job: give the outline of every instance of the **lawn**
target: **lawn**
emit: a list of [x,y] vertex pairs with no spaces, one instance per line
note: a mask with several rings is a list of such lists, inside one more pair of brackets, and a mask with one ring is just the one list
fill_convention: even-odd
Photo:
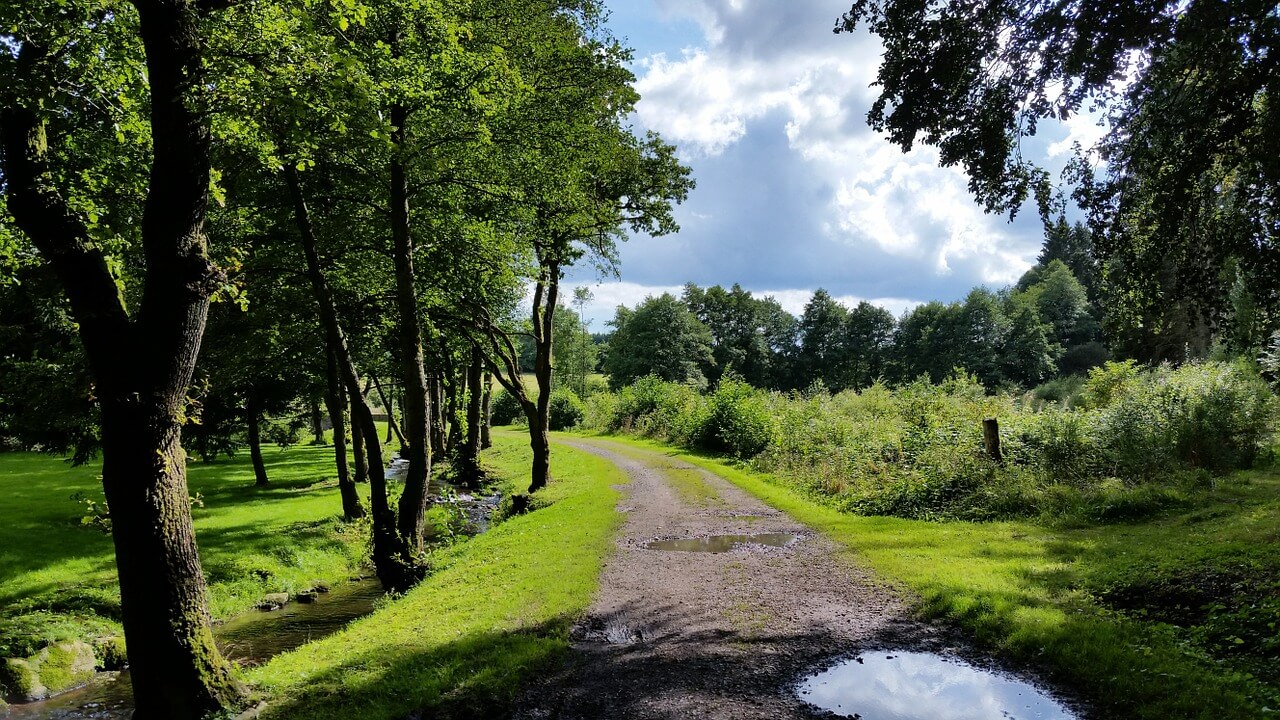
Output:
[[[538,510],[500,522],[491,531],[468,542],[438,551],[431,557],[435,572],[412,591],[339,633],[280,656],[248,674],[269,702],[265,718],[399,720],[417,710],[432,718],[495,717],[510,709],[522,680],[552,665],[567,650],[569,624],[587,608],[621,520],[615,508],[619,494],[609,486],[627,482],[624,474],[607,460],[560,445],[553,445],[553,480],[539,495]],[[485,465],[498,477],[523,479],[531,460],[526,436],[520,432],[494,431],[495,447],[485,453]]]
[[1280,472],[1269,470],[1239,473],[1222,482],[1193,510],[1176,511],[1142,522],[1053,527],[1027,522],[934,522],[848,515],[804,497],[784,482],[723,461],[632,438],[611,437],[614,442],[662,452],[708,468],[845,546],[851,555],[914,597],[919,615],[961,628],[976,642],[1011,661],[1028,664],[1092,702],[1100,717],[1250,720],[1273,715],[1279,704],[1276,549],[1280,534]]
[[[334,583],[364,571],[367,529],[340,521],[341,505],[336,483],[332,448],[301,445],[283,449],[270,445],[263,449],[271,486],[257,489],[247,452],[206,464],[193,460],[188,465],[190,492],[199,499],[192,511],[203,565],[209,579],[211,610],[216,619],[252,608],[266,593],[301,591],[319,582]],[[87,509],[76,497],[103,500],[97,463],[74,468],[59,458],[31,453],[3,453],[0,462],[0,657],[27,655],[48,642],[118,633],[119,598],[110,535],[82,521]]]

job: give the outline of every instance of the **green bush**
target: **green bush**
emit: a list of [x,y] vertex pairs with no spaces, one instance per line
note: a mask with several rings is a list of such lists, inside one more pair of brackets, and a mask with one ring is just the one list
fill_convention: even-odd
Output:
[[498,426],[509,425],[526,418],[517,398],[504,389],[496,391],[491,399],[490,410],[490,420],[493,425]]
[[759,454],[774,440],[775,428],[772,414],[765,401],[766,394],[737,379],[730,378],[722,380],[710,397],[706,415],[696,433],[697,445],[703,449],[732,455],[741,459],[751,458]]
[[[1275,401],[1255,370],[1242,365],[1207,363],[1144,370],[1127,361],[1099,366],[1085,379],[1065,379],[1019,399],[1006,395],[988,395],[973,376],[959,371],[937,385],[925,377],[891,390],[882,384],[832,395],[819,386],[798,394],[766,393],[730,377],[707,396],[688,386],[646,378],[616,393],[593,396],[586,411],[586,425],[600,430],[634,433],[749,460],[756,469],[782,477],[806,494],[852,512],[928,519],[959,518],[979,520],[1037,515],[1093,521],[1123,521],[1147,516],[1189,501],[1206,474],[1247,467],[1270,441]],[[993,417],[1000,421],[1005,463],[997,465],[984,451],[982,420]]]
[[549,429],[554,430],[565,430],[576,426],[583,421],[585,414],[585,407],[574,391],[567,388],[562,387],[553,391],[549,400]]

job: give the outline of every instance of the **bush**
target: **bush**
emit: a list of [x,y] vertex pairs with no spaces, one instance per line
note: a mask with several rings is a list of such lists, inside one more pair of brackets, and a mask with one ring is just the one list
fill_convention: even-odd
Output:
[[710,397],[708,412],[696,430],[697,446],[707,450],[729,454],[742,459],[750,458],[759,454],[773,441],[775,430],[772,414],[764,399],[766,394],[737,379],[729,378],[722,380]]
[[514,424],[517,420],[523,420],[525,416],[517,398],[504,389],[496,391],[491,400],[490,409],[490,423],[497,426]]
[[552,392],[549,402],[549,429],[554,430],[565,430],[576,426],[583,421],[585,414],[585,408],[582,402],[574,392],[567,388],[561,387]]

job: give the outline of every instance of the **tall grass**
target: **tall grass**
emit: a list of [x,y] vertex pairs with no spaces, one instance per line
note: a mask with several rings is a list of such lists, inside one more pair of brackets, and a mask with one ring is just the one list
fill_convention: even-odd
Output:
[[[1188,502],[1194,493],[1230,471],[1251,466],[1270,443],[1277,402],[1253,368],[1242,364],[1208,362],[1175,368],[1167,366],[1144,370],[1131,363],[1110,363],[1091,372],[1069,407],[1037,396],[989,395],[972,376],[958,372],[938,385],[923,379],[892,389],[881,384],[831,395],[819,387],[805,393],[767,393],[730,378],[706,395],[690,387],[646,378],[615,394],[601,393],[589,398],[584,419],[589,429],[635,434],[746,460],[756,469],[784,478],[807,494],[851,513],[925,519],[994,519],[1042,515],[1095,520],[1130,519]],[[992,416],[1000,421],[1004,461],[996,462],[984,452],[982,420]]]

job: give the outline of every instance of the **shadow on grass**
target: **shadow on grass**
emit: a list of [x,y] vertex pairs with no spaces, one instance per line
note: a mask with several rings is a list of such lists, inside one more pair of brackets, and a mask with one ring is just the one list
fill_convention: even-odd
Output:
[[395,646],[350,657],[339,665],[307,676],[299,694],[271,702],[266,718],[384,718],[423,717],[465,720],[510,716],[514,708],[522,680],[555,668],[566,654],[569,618],[557,617],[544,623],[511,632],[494,631],[466,636],[427,651],[408,653]]

